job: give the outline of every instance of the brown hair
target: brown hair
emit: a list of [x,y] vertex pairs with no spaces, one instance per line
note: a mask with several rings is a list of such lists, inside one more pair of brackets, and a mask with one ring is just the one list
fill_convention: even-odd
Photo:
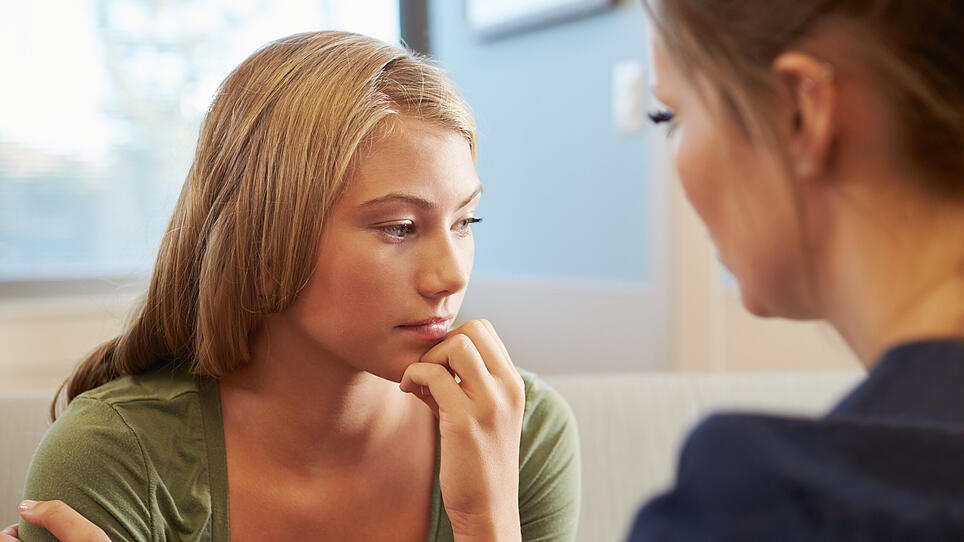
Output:
[[[399,47],[357,34],[331,31],[297,34],[267,44],[241,63],[223,82],[205,118],[193,162],[159,250],[148,291],[123,332],[91,353],[64,383],[67,403],[79,394],[121,376],[141,373],[162,364],[186,365],[192,373],[220,377],[250,358],[248,339],[265,314],[283,311],[295,299],[310,277],[325,216],[346,185],[354,162],[374,138],[390,131],[392,119],[404,114],[457,131],[466,139],[475,158],[475,126],[470,111],[442,70]],[[56,397],[50,413],[56,418]]]
[[903,148],[914,166],[926,174],[924,189],[939,196],[964,197],[964,33],[960,30],[964,14],[964,2],[957,0],[643,0],[674,61],[706,74],[749,134],[772,141],[774,132],[757,105],[775,90],[770,68],[776,57],[823,24],[835,24],[846,31],[863,62],[870,67],[893,106]]

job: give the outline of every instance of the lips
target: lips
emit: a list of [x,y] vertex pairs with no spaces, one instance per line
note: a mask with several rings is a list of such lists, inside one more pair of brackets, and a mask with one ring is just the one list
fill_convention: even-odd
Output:
[[424,340],[441,340],[448,332],[449,326],[453,318],[451,315],[446,317],[433,317],[418,321],[407,323],[397,327],[404,332],[410,333]]

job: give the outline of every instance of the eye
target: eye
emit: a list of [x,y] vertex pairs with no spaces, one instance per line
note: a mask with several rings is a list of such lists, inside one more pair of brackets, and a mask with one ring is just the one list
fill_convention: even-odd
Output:
[[403,239],[410,234],[414,233],[415,229],[414,224],[409,222],[392,224],[381,226],[377,228],[393,239],[399,240]]
[[653,124],[660,124],[670,122],[674,119],[674,113],[667,109],[662,110],[652,111],[648,113],[648,117]]
[[470,217],[457,222],[455,228],[457,232],[463,234],[467,234],[471,232],[471,225],[476,224],[482,222],[482,217]]
[[666,133],[667,137],[672,136],[676,129],[677,125],[674,112],[668,109],[654,111],[650,112],[649,111],[648,116],[651,122],[656,125],[663,124],[667,124],[667,128]]

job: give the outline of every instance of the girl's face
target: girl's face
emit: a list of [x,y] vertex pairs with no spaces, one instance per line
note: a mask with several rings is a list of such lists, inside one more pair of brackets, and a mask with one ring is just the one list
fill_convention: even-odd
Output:
[[720,261],[734,274],[740,285],[743,304],[753,313],[763,316],[806,317],[809,311],[799,217],[796,209],[795,196],[777,160],[766,151],[751,143],[721,101],[718,93],[698,76],[677,69],[656,32],[651,29],[652,73],[652,93],[674,114],[670,126],[672,158],[688,199],[706,226],[717,249]]
[[474,243],[471,227],[481,191],[468,143],[459,133],[404,116],[398,120],[391,134],[374,145],[362,159],[345,191],[333,207],[324,226],[313,275],[292,306],[282,315],[290,328],[318,355],[398,382],[407,366],[442,339],[460,308],[473,265]]

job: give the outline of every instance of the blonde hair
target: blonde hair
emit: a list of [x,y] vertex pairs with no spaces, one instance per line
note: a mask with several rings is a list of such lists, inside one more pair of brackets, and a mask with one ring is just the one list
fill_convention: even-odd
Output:
[[964,32],[960,31],[964,2],[953,0],[643,0],[674,60],[706,75],[747,135],[773,147],[776,132],[761,106],[775,91],[771,68],[776,57],[823,24],[833,24],[852,40],[853,51],[876,76],[875,82],[885,92],[898,125],[904,157],[926,177],[919,179],[925,191],[943,197],[964,198],[964,54]]
[[[121,376],[141,373],[162,364],[184,365],[196,374],[220,377],[250,358],[249,337],[266,314],[285,311],[309,279],[326,215],[345,187],[355,162],[373,140],[390,130],[392,119],[406,115],[457,131],[467,140],[474,159],[476,148],[475,126],[470,110],[442,70],[404,49],[356,34],[330,31],[296,34],[267,44],[241,63],[223,82],[204,120],[193,162],[160,247],[148,290],[124,332],[92,352],[63,384],[67,403],[79,394]],[[50,413],[56,418],[56,397]]]

